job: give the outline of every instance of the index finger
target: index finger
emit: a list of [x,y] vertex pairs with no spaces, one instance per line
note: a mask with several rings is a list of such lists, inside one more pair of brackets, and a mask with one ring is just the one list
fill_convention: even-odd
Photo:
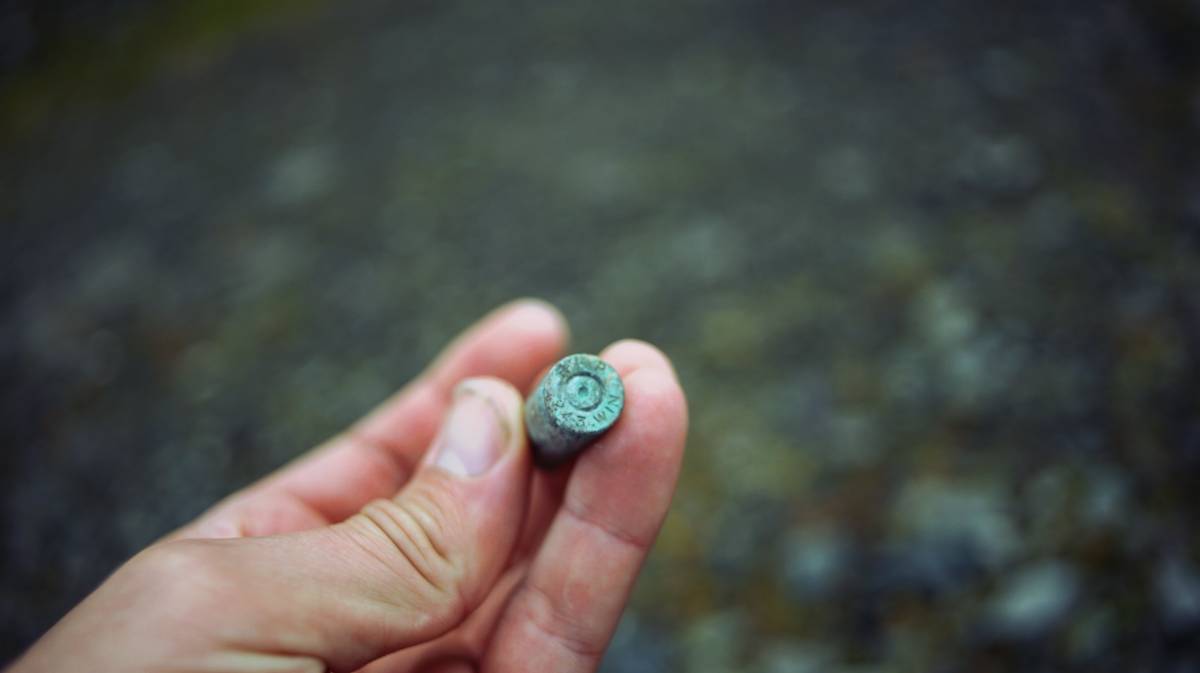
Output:
[[454,387],[462,379],[478,376],[494,376],[508,381],[520,390],[528,388],[536,374],[560,356],[568,337],[566,321],[554,307],[540,300],[523,299],[499,307],[456,338],[422,374],[349,429],[271,475],[223,501],[179,534],[185,537],[229,537],[267,535],[299,530],[342,520],[375,498],[390,497],[405,483],[435,434]]
[[637,575],[666,514],[674,489],[686,441],[687,411],[683,393],[668,360],[654,348],[641,342],[620,342],[601,355],[623,374],[626,393],[626,409],[612,430],[580,457],[573,468],[561,506],[531,564],[528,576],[501,616],[486,656],[483,670],[505,672],[548,670],[576,673],[595,670],[611,637]]

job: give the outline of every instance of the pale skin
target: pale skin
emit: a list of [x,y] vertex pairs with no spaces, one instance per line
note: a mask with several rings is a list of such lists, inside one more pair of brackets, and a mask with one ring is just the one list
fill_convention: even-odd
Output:
[[544,302],[522,300],[497,309],[458,337],[425,372],[349,429],[273,474],[222,501],[204,515],[128,561],[19,659],[9,673],[52,671],[291,672],[357,671],[430,673],[548,671],[579,673],[595,670],[611,638],[634,581],[667,512],[683,454],[687,424],[686,401],[670,362],[660,351],[642,341],[619,341],[600,353],[622,376],[626,391],[625,410],[616,425],[572,464],[548,473],[533,469],[521,421],[522,396],[564,351],[569,334],[561,314]]

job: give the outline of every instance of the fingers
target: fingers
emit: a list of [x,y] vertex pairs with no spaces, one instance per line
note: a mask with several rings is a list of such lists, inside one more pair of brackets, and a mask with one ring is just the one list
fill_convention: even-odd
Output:
[[240,604],[254,606],[253,627],[245,630],[254,650],[320,660],[332,670],[354,670],[389,653],[438,638],[463,622],[485,599],[505,568],[520,530],[531,468],[521,417],[522,396],[509,384],[498,379],[471,379],[458,388],[444,424],[412,479],[396,497],[371,501],[359,513],[334,526],[288,535],[199,544],[221,545],[210,562],[221,565],[249,595],[241,597]]
[[374,498],[389,497],[405,482],[436,431],[455,384],[467,376],[495,376],[524,391],[533,382],[536,375],[560,356],[568,337],[566,321],[556,309],[542,301],[525,299],[500,307],[454,340],[422,375],[343,434],[271,476],[224,501],[192,525],[179,532],[178,537],[235,537],[264,535],[301,530],[345,519]]
[[637,574],[667,512],[683,454],[687,423],[686,402],[673,370],[664,356],[647,344],[628,341],[613,346],[601,355],[623,373],[627,406],[616,426],[577,460],[560,507],[523,583],[500,618],[482,669],[502,673],[527,670],[592,671],[597,666],[619,618]]
[[458,661],[448,661],[435,664],[423,670],[422,673],[473,673],[474,669],[469,663]]
[[425,673],[430,663],[446,661],[478,662],[484,645],[493,631],[496,623],[514,590],[525,577],[526,567],[523,563],[508,568],[497,582],[488,596],[459,627],[437,639],[390,654],[369,664],[357,673]]
[[[531,487],[529,511],[519,544],[521,554],[530,554],[539,547],[562,501],[571,472],[572,462],[550,471],[535,470]],[[657,368],[674,373],[672,364],[659,350],[640,340],[627,339],[612,344],[600,356],[610,363],[623,379],[637,369],[645,367]],[[538,378],[545,375],[543,370]]]

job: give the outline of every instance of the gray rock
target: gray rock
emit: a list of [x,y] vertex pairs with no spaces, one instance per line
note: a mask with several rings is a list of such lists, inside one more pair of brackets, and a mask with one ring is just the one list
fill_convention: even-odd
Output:
[[863,201],[872,197],[877,189],[876,167],[872,158],[862,148],[855,146],[847,146],[838,149],[829,155],[821,167],[826,188],[837,197],[846,201]]
[[1021,547],[1021,540],[1012,519],[1012,507],[999,489],[990,485],[969,485],[929,479],[909,483],[901,493],[893,511],[893,526],[902,539],[949,548],[958,547],[969,552],[977,562],[988,568],[996,568],[1010,560]]
[[998,98],[1013,99],[1023,97],[1028,91],[1032,77],[1030,65],[1016,53],[1010,49],[997,48],[986,51],[979,73],[980,77],[988,93]]
[[961,538],[947,537],[926,537],[887,545],[877,556],[869,574],[868,587],[881,594],[903,593],[938,596],[960,591],[979,578],[984,571],[976,551],[972,545]]
[[279,157],[271,169],[266,189],[267,200],[282,206],[297,206],[309,202],[327,192],[331,187],[335,169],[334,154],[331,148],[322,144],[313,143],[296,146]]
[[177,186],[180,165],[168,146],[158,143],[148,143],[143,145],[134,146],[124,151],[112,170],[112,190],[117,197],[125,202],[142,206],[158,201],[173,187]]
[[1006,579],[989,603],[986,610],[986,619],[989,627],[1000,637],[1025,638],[1042,636],[1062,622],[1069,612],[1079,591],[1079,579],[1076,571],[1064,562],[1049,560],[1025,567]]
[[765,558],[770,558],[771,549],[783,526],[780,503],[766,498],[752,497],[732,501],[724,505],[718,513],[716,526],[712,529],[712,540],[709,559],[720,580],[732,586],[749,576],[758,564]]
[[1030,141],[1020,136],[1011,135],[996,137],[973,137],[964,142],[961,153],[956,160],[952,169],[955,177],[960,183],[991,196],[1006,197],[1024,194],[1037,186],[1042,176],[1041,162],[1037,150]]
[[1171,631],[1182,631],[1200,626],[1200,574],[1195,565],[1183,558],[1172,556],[1160,563],[1155,581],[1157,597],[1164,625]]
[[1132,486],[1128,477],[1113,466],[1094,466],[1086,473],[1086,489],[1082,503],[1081,520],[1090,528],[1120,528],[1137,515],[1137,507],[1132,500]]
[[976,332],[978,321],[976,308],[972,304],[968,294],[962,287],[952,282],[945,281],[928,285],[912,305],[910,315],[914,328],[925,338],[939,348],[950,348],[969,340]]
[[[1029,358],[1019,340],[1001,330],[987,330],[980,324],[979,311],[973,304],[971,296],[959,283],[943,281],[931,284],[924,290],[910,309],[910,320],[916,333],[923,339],[917,354],[925,368],[926,385],[957,408],[970,410],[984,407],[995,398],[1009,391],[1011,383]],[[905,369],[893,369],[885,380],[889,386],[905,386]]]
[[631,611],[623,616],[599,668],[599,673],[653,673],[678,669],[677,647],[672,634],[652,626]]
[[727,611],[711,614],[698,619],[689,626],[684,635],[686,669],[691,673],[722,673],[741,670],[740,662],[746,645],[747,627],[746,619],[740,612]]
[[833,660],[832,654],[827,647],[815,642],[797,641],[784,641],[767,644],[760,652],[757,663],[756,673],[819,673],[828,670]]
[[1102,607],[1090,609],[1072,622],[1068,639],[1068,649],[1071,657],[1075,662],[1084,663],[1098,661],[1110,653],[1114,645],[1114,637],[1118,628],[1117,617],[1112,609]]
[[882,453],[884,445],[883,437],[885,433],[880,430],[878,422],[874,416],[868,413],[849,411],[840,411],[833,416],[830,423],[829,443],[826,456],[834,465],[845,467],[861,466],[876,461]]
[[790,532],[784,540],[782,551],[782,575],[790,591],[800,600],[827,598],[835,593],[851,556],[849,543],[838,530],[830,528],[809,528]]

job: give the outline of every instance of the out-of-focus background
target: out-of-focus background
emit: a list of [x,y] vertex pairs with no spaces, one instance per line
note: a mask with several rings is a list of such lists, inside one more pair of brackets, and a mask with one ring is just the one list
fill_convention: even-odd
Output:
[[419,1],[9,0],[0,1],[0,438],[0,662],[17,654],[134,551],[337,430],[404,382],[455,332],[498,303],[523,294],[555,301],[574,323],[576,350],[594,351],[625,335],[652,339],[674,357],[691,401],[693,428],[679,494],[603,670],[642,671],[1197,671],[1200,658],[1200,155],[1200,5],[1194,0],[1051,2],[700,0]]

